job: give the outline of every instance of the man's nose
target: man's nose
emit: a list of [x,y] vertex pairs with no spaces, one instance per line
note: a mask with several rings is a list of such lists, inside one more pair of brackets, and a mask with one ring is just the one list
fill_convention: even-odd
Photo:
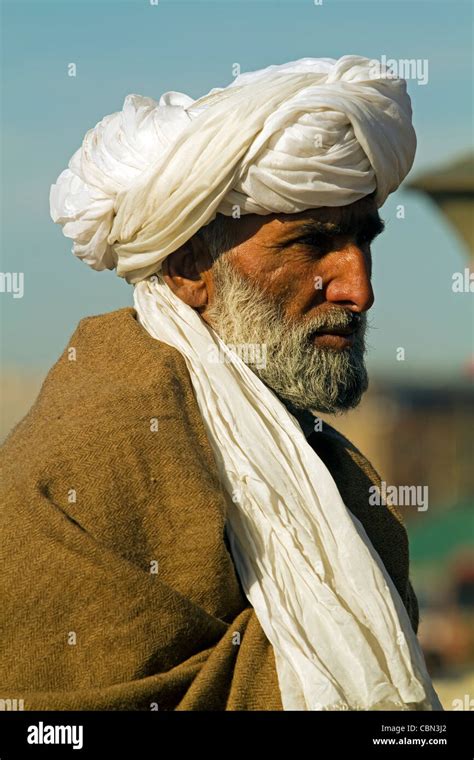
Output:
[[332,262],[334,267],[330,273],[330,280],[326,287],[326,301],[347,307],[356,312],[364,312],[370,309],[374,302],[374,294],[371,283],[371,263],[370,254],[366,254],[356,243],[350,243],[335,253]]

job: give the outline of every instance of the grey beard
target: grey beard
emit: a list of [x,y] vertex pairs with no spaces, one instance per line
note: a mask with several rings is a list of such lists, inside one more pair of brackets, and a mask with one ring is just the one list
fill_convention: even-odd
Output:
[[206,312],[206,318],[224,342],[232,346],[259,346],[264,349],[265,362],[253,363],[241,356],[260,379],[283,401],[298,409],[334,414],[356,407],[368,386],[368,377],[364,362],[366,317],[363,313],[353,346],[340,350],[317,347],[312,342],[312,333],[321,328],[343,328],[351,324],[352,314],[346,308],[334,306],[309,320],[297,322],[284,317],[281,306],[240,274],[229,261],[226,254],[215,261],[212,270],[215,286],[215,299]]

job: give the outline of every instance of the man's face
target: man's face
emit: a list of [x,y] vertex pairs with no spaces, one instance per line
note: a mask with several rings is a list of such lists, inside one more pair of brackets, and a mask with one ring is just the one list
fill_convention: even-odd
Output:
[[368,384],[364,361],[365,312],[373,305],[374,298],[371,282],[371,241],[383,228],[374,200],[369,197],[348,206],[337,208],[321,208],[294,215],[246,215],[231,222],[237,236],[237,244],[232,250],[221,255],[206,274],[209,303],[200,314],[229,345],[259,344],[264,347],[266,366],[251,366],[258,376],[282,398],[297,407],[331,413],[351,408],[358,403]]

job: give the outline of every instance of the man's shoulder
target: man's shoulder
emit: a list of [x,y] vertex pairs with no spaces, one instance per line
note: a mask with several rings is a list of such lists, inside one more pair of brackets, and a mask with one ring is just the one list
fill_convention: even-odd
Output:
[[[149,385],[155,386],[158,374],[163,382],[172,377],[187,380],[186,364],[180,353],[174,348],[163,342],[152,337],[139,322],[136,310],[132,307],[124,307],[113,311],[84,317],[78,323],[66,347],[52,369],[57,368],[61,377],[63,372],[68,373],[70,380],[77,376],[83,381],[96,382],[98,391],[105,389],[113,384],[125,392],[129,390],[136,394],[140,388]],[[103,377],[104,385],[99,385],[99,377]]]
[[136,311],[131,307],[125,307],[114,311],[82,318],[78,323],[61,355],[48,371],[37,398],[28,413],[14,429],[7,440],[27,432],[29,437],[36,432],[46,440],[89,432],[89,436],[114,431],[119,425],[124,435],[143,416],[150,418],[165,413],[177,417],[195,404],[191,382],[184,359],[177,350],[150,336],[138,321]]
[[185,366],[185,362],[177,350],[163,342],[152,337],[139,322],[136,310],[130,306],[95,315],[86,316],[80,319],[70,339],[66,350],[79,346],[87,351],[90,358],[95,351],[100,355],[101,361],[109,352],[111,359],[111,366],[107,368],[111,370],[121,364],[132,361],[145,354],[152,354],[155,361],[171,361],[179,365]]

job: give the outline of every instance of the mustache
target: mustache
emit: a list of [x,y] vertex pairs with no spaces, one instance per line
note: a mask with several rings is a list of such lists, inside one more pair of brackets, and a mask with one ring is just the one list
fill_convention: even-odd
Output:
[[349,330],[356,333],[363,333],[367,325],[367,319],[365,313],[352,312],[346,309],[334,307],[325,311],[320,314],[314,315],[305,325],[305,333],[310,336],[318,332],[323,332],[326,330]]

